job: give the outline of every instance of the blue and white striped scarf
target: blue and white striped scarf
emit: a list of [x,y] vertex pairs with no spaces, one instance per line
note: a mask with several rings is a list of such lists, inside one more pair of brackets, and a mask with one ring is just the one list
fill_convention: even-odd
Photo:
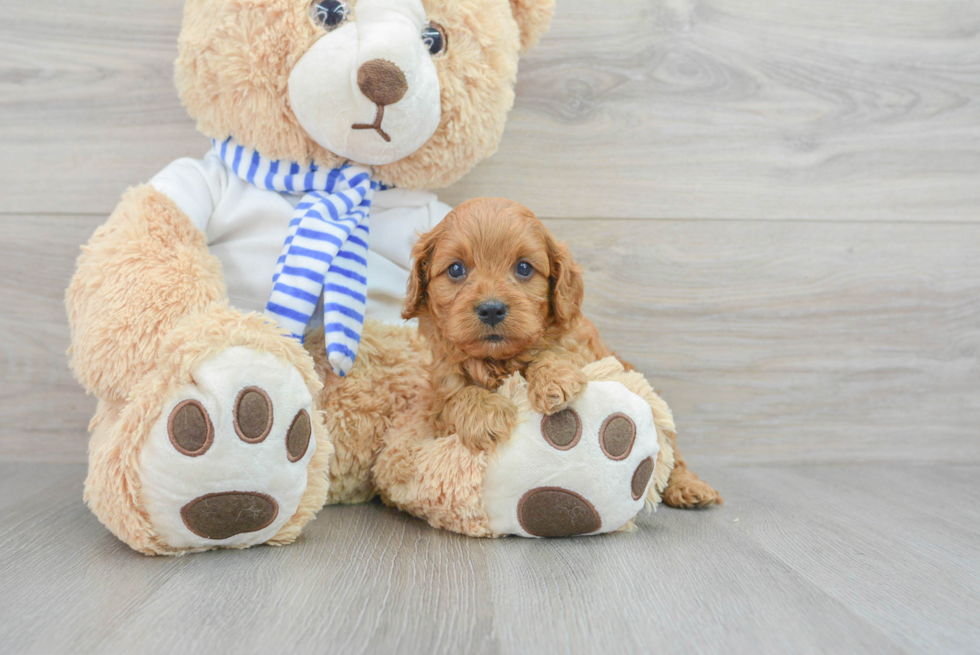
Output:
[[264,312],[302,342],[306,328],[322,295],[326,349],[331,367],[337,375],[345,376],[353,365],[362,333],[367,293],[367,259],[370,211],[373,194],[379,187],[366,168],[349,165],[333,169],[321,169],[312,163],[308,165],[270,160],[230,139],[222,142],[212,141],[214,150],[235,174],[256,187],[281,193],[305,194],[296,208],[273,278],[274,287]]

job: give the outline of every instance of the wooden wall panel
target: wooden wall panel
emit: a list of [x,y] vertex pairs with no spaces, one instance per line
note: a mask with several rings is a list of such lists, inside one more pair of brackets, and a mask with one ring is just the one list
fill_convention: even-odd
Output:
[[[451,203],[476,195],[506,195],[523,201],[544,216],[604,218],[774,218],[977,221],[980,198],[980,17],[975,0],[829,0],[815,4],[788,0],[619,0],[613,3],[560,0],[553,30],[522,63],[517,104],[499,153],[443,195]],[[6,7],[0,38],[0,212],[109,213],[125,186],[147,179],[175,157],[202,154],[207,146],[179,105],[171,80],[182,0],[78,0],[68,9],[53,0],[37,0]]]

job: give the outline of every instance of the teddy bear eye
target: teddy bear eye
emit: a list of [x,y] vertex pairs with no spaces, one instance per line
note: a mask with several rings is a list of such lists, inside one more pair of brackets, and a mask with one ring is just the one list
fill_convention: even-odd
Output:
[[464,265],[460,262],[455,262],[451,264],[447,270],[449,277],[453,279],[459,279],[463,278],[466,274],[466,269]]
[[444,29],[437,23],[431,22],[422,29],[422,39],[424,45],[433,56],[441,54],[445,51],[447,44],[447,39]]
[[315,0],[310,9],[310,17],[314,24],[325,30],[330,31],[347,21],[350,15],[350,7],[347,0]]
[[531,277],[534,273],[534,269],[530,263],[526,261],[521,261],[516,264],[515,268],[515,272],[518,277],[523,279],[527,279]]

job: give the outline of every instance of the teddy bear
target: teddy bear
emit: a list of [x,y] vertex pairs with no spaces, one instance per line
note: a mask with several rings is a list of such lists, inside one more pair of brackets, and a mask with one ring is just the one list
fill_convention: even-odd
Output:
[[[588,389],[576,403],[577,419],[535,416],[526,403],[526,385],[517,375],[498,390],[519,406],[523,420],[509,443],[491,458],[465,449],[455,438],[432,439],[421,413],[427,386],[418,376],[430,355],[413,327],[400,319],[414,240],[441,220],[450,209],[428,190],[451,184],[496,150],[513,99],[518,59],[547,30],[554,0],[186,0],[174,78],[182,101],[212,146],[204,158],[176,160],[145,184],[130,189],[83,249],[65,299],[71,331],[70,367],[84,388],[99,399],[92,422],[84,500],[102,523],[132,549],[152,555],[291,543],[326,503],[361,502],[377,496],[440,527],[475,536],[589,534],[626,528],[642,506],[677,488],[674,505],[704,505],[718,500],[713,490],[673,461],[673,425],[668,408],[641,377],[605,360],[587,366]],[[630,457],[598,466],[592,437],[614,411],[631,416]],[[599,502],[571,489],[560,493],[543,482],[593,464],[591,487],[600,490],[614,478],[622,494]]]

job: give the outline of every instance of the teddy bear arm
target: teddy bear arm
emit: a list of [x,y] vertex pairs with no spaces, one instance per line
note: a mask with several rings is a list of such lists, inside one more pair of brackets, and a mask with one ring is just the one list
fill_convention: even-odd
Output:
[[87,391],[109,401],[124,399],[132,388],[155,364],[160,344],[169,331],[184,317],[226,297],[225,285],[219,261],[209,253],[205,236],[169,197],[148,185],[134,188],[127,192],[106,223],[98,228],[82,251],[72,280],[66,294],[66,304],[71,332],[70,366]]

